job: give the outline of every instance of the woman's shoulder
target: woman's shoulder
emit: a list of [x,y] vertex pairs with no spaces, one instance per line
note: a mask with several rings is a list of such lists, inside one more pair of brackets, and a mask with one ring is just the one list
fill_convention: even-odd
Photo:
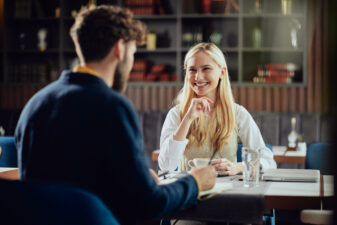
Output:
[[234,106],[235,112],[237,116],[240,115],[249,114],[249,113],[245,107],[239,104],[235,103],[234,102]]
[[169,111],[168,110],[167,117],[170,117],[176,119],[180,119],[179,105],[177,105],[173,106]]

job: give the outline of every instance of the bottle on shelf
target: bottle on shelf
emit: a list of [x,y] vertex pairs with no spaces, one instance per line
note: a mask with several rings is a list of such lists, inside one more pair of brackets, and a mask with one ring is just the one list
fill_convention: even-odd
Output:
[[252,40],[253,48],[261,48],[262,42],[261,38],[262,40],[261,29],[258,27],[254,27],[252,33]]
[[152,30],[153,31],[151,31],[147,34],[146,47],[147,50],[155,50],[156,48],[157,36],[156,32]]
[[288,145],[287,150],[290,151],[295,151],[297,148],[297,143],[299,135],[298,134],[295,129],[296,125],[296,119],[297,118],[293,117],[291,119],[291,131],[288,135]]
[[282,13],[283,15],[287,15],[292,14],[292,0],[281,0],[281,7]]
[[43,28],[39,29],[37,34],[38,38],[38,49],[42,52],[46,50],[47,46],[46,37],[47,39],[47,33],[48,33],[47,29]]
[[262,5],[261,0],[254,0],[254,6],[252,10],[252,13],[256,14],[260,14],[262,11]]

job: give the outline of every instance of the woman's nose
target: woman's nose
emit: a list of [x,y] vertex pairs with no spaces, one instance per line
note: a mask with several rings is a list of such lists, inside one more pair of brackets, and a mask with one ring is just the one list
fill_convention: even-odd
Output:
[[195,79],[195,81],[197,81],[199,77],[199,73],[197,72],[196,72],[194,77]]

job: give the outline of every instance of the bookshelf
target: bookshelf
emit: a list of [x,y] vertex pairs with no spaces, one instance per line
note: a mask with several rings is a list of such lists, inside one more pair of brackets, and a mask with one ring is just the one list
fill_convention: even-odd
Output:
[[[136,61],[146,61],[135,69],[136,74],[129,83],[129,87],[152,86],[182,86],[184,78],[183,59],[190,46],[199,41],[215,41],[223,51],[227,60],[228,69],[233,87],[305,87],[307,83],[307,7],[307,0],[235,0],[230,1],[194,0],[149,0],[145,2],[156,4],[164,2],[165,8],[160,9],[163,5],[156,7],[156,14],[150,14],[151,10],[147,9],[140,11],[135,5],[131,6],[138,11],[136,17],[146,23],[149,31],[156,33],[157,43],[155,49],[148,49],[144,46],[139,48],[135,56]],[[61,71],[71,67],[77,63],[73,44],[69,35],[69,30],[74,20],[72,15],[83,5],[87,5],[89,0],[52,0],[48,1],[40,0],[5,0],[4,23],[0,48],[0,100],[0,108],[5,109],[15,108],[19,109],[23,107],[28,98],[27,93],[31,95],[40,88],[57,79]],[[97,5],[102,4],[132,5],[133,0],[96,0]],[[40,50],[38,32],[44,28],[47,32],[45,39],[47,46],[43,51]],[[290,64],[290,69],[272,70],[266,68],[288,68]],[[270,76],[277,76],[285,78],[266,78]],[[9,99],[17,99],[15,104]],[[144,8],[153,6],[148,4]],[[18,95],[23,96],[20,101]]]

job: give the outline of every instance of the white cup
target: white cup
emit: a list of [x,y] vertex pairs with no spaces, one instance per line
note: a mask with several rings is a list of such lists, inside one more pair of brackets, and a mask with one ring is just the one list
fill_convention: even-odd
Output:
[[255,187],[259,185],[260,165],[260,154],[261,156],[260,150],[255,150],[247,147],[243,147],[242,150],[242,155],[243,175],[243,179],[244,187]]
[[199,168],[206,167],[209,163],[210,159],[206,158],[194,158],[193,160],[189,160],[188,163],[189,166],[191,167],[195,167]]
[[306,142],[298,142],[297,151],[302,152],[306,152],[307,148]]

